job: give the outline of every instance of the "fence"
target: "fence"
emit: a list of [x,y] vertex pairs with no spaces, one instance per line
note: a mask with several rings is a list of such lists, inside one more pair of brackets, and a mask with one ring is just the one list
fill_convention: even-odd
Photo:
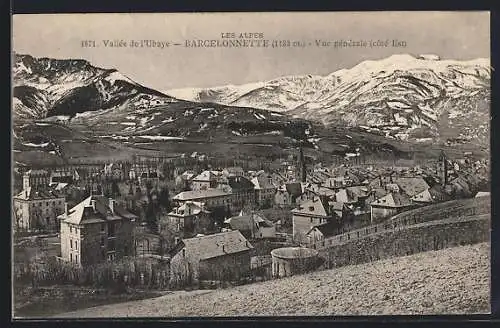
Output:
[[427,206],[401,213],[389,219],[382,223],[355,230],[318,241],[309,242],[306,246],[315,249],[327,248],[336,245],[372,235],[396,230],[409,226],[428,222],[436,220],[442,220],[452,218],[459,218],[487,214],[491,212],[490,205],[491,202],[490,197],[475,198],[462,200],[455,200]]
[[167,264],[156,260],[136,258],[127,258],[117,262],[108,263],[87,267],[77,267],[67,263],[53,259],[48,259],[41,263],[26,265],[20,264],[16,264],[14,269],[15,281],[19,283],[31,283],[33,287],[38,286],[58,284],[72,284],[92,286],[125,287],[133,287],[156,288],[161,289],[169,287],[170,270]]
[[325,259],[325,268],[331,268],[349,265],[353,265],[380,260],[396,256],[404,256],[422,252],[439,250],[445,248],[490,241],[490,222],[488,214],[483,216],[457,219],[452,218],[419,224],[386,233],[373,235],[321,250],[319,255]]

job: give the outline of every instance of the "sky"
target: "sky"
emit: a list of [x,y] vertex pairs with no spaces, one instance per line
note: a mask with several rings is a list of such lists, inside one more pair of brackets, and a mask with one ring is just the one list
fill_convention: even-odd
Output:
[[[116,68],[125,75],[137,82],[160,91],[188,87],[206,87],[264,81],[287,75],[327,75],[337,70],[352,67],[365,60],[374,60],[387,57],[393,54],[438,54],[441,58],[463,60],[490,56],[490,12],[314,12],[290,13],[194,13],[90,14],[14,15],[12,19],[13,29],[13,50],[18,53],[41,57],[64,59],[87,59],[92,65],[104,68]],[[221,33],[262,33],[262,39],[300,41],[308,46],[292,48],[193,48],[184,46],[185,40],[221,39]],[[314,44],[316,40],[390,41],[388,47],[359,47],[337,48],[330,46],[319,47]],[[129,45],[130,40],[146,40],[178,43],[182,45],[160,48],[105,47],[102,40],[122,40]],[[97,47],[81,47],[81,40],[95,40]],[[404,41],[405,47],[392,47],[392,40]]]

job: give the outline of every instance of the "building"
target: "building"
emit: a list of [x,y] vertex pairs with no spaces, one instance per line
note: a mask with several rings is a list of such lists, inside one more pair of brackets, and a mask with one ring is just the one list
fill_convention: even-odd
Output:
[[370,203],[371,209],[371,223],[379,223],[385,219],[410,209],[414,207],[414,204],[412,204],[411,199],[406,195],[402,193],[397,193],[391,192],[386,195]]
[[445,151],[442,151],[438,159],[437,168],[437,174],[440,180],[441,185],[444,186],[448,184],[448,160],[444,152]]
[[324,224],[312,227],[306,234],[307,242],[308,245],[318,245],[325,246],[324,241],[326,239],[342,233],[340,225],[336,221],[331,221]]
[[295,206],[297,203],[297,199],[303,195],[303,191],[302,184],[298,182],[288,183],[278,189],[275,195],[275,205],[279,207],[285,208],[291,206]]
[[206,170],[201,173],[193,178],[192,177],[191,184],[191,189],[194,190],[204,190],[216,187],[218,183],[219,173],[215,171]]
[[249,273],[252,253],[254,248],[250,243],[238,230],[235,231],[223,232],[206,236],[184,239],[173,248],[170,253],[171,258],[170,271],[171,283],[176,286],[195,284],[202,280],[221,281],[234,281],[242,278]]
[[[59,222],[57,218],[60,214],[64,212],[65,206],[65,197],[52,188],[39,186],[37,187],[32,187],[25,183],[28,187],[24,189],[17,195],[13,197],[14,208],[13,213],[13,226],[16,231],[34,231],[38,230],[47,231],[57,231],[59,228]],[[34,182],[32,180],[27,183]]]
[[433,203],[441,202],[446,201],[451,199],[445,192],[443,187],[440,185],[436,185],[431,188],[428,188],[419,193],[418,193],[411,197],[412,204],[421,205],[427,205]]
[[306,169],[306,164],[304,155],[302,147],[299,148],[299,153],[297,165],[298,176],[297,177],[297,181],[304,183],[306,182],[306,176],[307,178]]
[[240,213],[240,215],[232,217],[224,221],[224,227],[233,230],[237,230],[241,232],[244,237],[251,239],[274,238],[276,235],[276,229],[273,223],[262,216],[256,213],[246,214]]
[[35,169],[27,171],[23,175],[23,189],[28,189],[29,187],[36,188],[43,187],[47,187],[50,183],[51,177],[49,173],[45,170],[33,170]]
[[220,207],[229,208],[232,203],[232,193],[218,189],[212,188],[207,189],[187,191],[182,192],[174,196],[172,199],[180,205],[181,205],[187,202],[193,202],[204,203],[206,208],[209,210],[216,207]]
[[245,176],[245,172],[242,167],[234,166],[232,167],[228,167],[223,169],[221,174],[227,177],[241,176]]
[[171,233],[175,239],[191,238],[199,234],[205,234],[213,231],[214,227],[213,223],[210,217],[210,212],[206,210],[203,203],[188,201],[172,210],[166,217],[166,222],[160,222],[160,233],[164,235],[164,232]]
[[129,255],[133,255],[133,226],[137,216],[127,211],[122,207],[116,203],[114,199],[108,199],[102,195],[91,195],[80,203],[70,209],[66,209],[64,213],[60,215],[61,257],[63,261],[81,266],[85,266],[113,260]]
[[394,182],[399,188],[403,192],[410,197],[412,197],[421,192],[430,188],[429,184],[421,177],[400,177],[393,180]]
[[312,227],[326,223],[334,218],[331,215],[327,201],[319,197],[304,202],[296,208],[292,210],[293,238],[295,241],[300,242],[305,241],[305,237]]
[[490,192],[485,192],[482,191],[478,192],[475,196],[475,198],[486,197],[490,197],[491,193],[490,195]]
[[126,172],[127,171],[122,163],[110,163],[104,165],[104,172],[103,172],[105,177],[113,180],[117,180],[121,181],[124,180],[127,175]]
[[274,204],[274,200],[277,189],[273,183],[273,179],[271,175],[265,174],[261,174],[251,179],[251,181],[254,185],[256,202],[259,206],[264,207],[270,207]]
[[253,183],[245,177],[237,176],[233,176],[227,177],[221,179],[217,188],[223,191],[231,194],[230,213],[236,213],[240,211],[245,207],[253,207],[255,204],[255,187]]
[[192,171],[186,171],[181,174],[176,176],[175,179],[175,183],[176,187],[183,191],[185,191],[189,190],[192,183],[192,179],[197,175]]

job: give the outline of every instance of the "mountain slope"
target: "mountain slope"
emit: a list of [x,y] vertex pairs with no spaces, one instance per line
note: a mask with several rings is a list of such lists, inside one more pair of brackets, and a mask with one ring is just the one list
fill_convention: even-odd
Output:
[[15,160],[21,163],[33,162],[38,163],[46,154],[51,160],[56,156],[64,159],[81,158],[94,156],[100,158],[135,153],[137,147],[154,151],[169,149],[167,143],[188,142],[202,150],[208,142],[211,150],[223,144],[230,144],[233,149],[244,143],[252,146],[273,145],[283,148],[292,146],[303,141],[307,144],[308,131],[312,136],[312,126],[306,121],[266,110],[179,100],[138,84],[113,69],[98,68],[83,60],[63,60],[33,57],[28,55],[15,55],[13,71],[14,89],[13,110],[14,121],[13,134]]
[[[246,106],[288,113],[298,117],[331,125],[345,125],[365,128],[367,131],[384,135],[391,138],[417,141],[428,138],[440,138],[444,141],[469,140],[478,136],[484,143],[489,139],[488,130],[490,95],[490,80],[491,76],[489,60],[483,59],[464,61],[441,60],[435,56],[426,55],[415,57],[408,55],[395,55],[379,61],[365,61],[350,69],[343,69],[326,76],[288,76],[266,82],[249,84],[240,86],[229,86],[204,89],[181,89],[166,91],[170,95],[194,101],[208,101],[237,106]],[[462,136],[458,131],[467,126],[468,130]]]
[[85,60],[62,60],[46,58],[35,58],[29,55],[14,54],[13,67],[13,114],[16,119],[41,119],[49,116],[66,115],[72,117],[78,113],[113,108],[118,108],[131,104],[139,105],[153,102],[159,104],[177,101],[175,99],[152,89],[147,88],[132,81],[114,69],[104,69],[93,66]]

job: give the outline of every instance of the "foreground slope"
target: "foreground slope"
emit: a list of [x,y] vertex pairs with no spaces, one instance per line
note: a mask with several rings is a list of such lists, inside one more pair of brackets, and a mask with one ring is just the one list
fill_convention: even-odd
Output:
[[490,243],[475,244],[447,249],[330,270],[223,290],[209,291],[179,292],[153,299],[103,306],[59,315],[57,317],[127,317],[236,316],[324,315],[443,314],[484,313],[489,312],[490,269]]

